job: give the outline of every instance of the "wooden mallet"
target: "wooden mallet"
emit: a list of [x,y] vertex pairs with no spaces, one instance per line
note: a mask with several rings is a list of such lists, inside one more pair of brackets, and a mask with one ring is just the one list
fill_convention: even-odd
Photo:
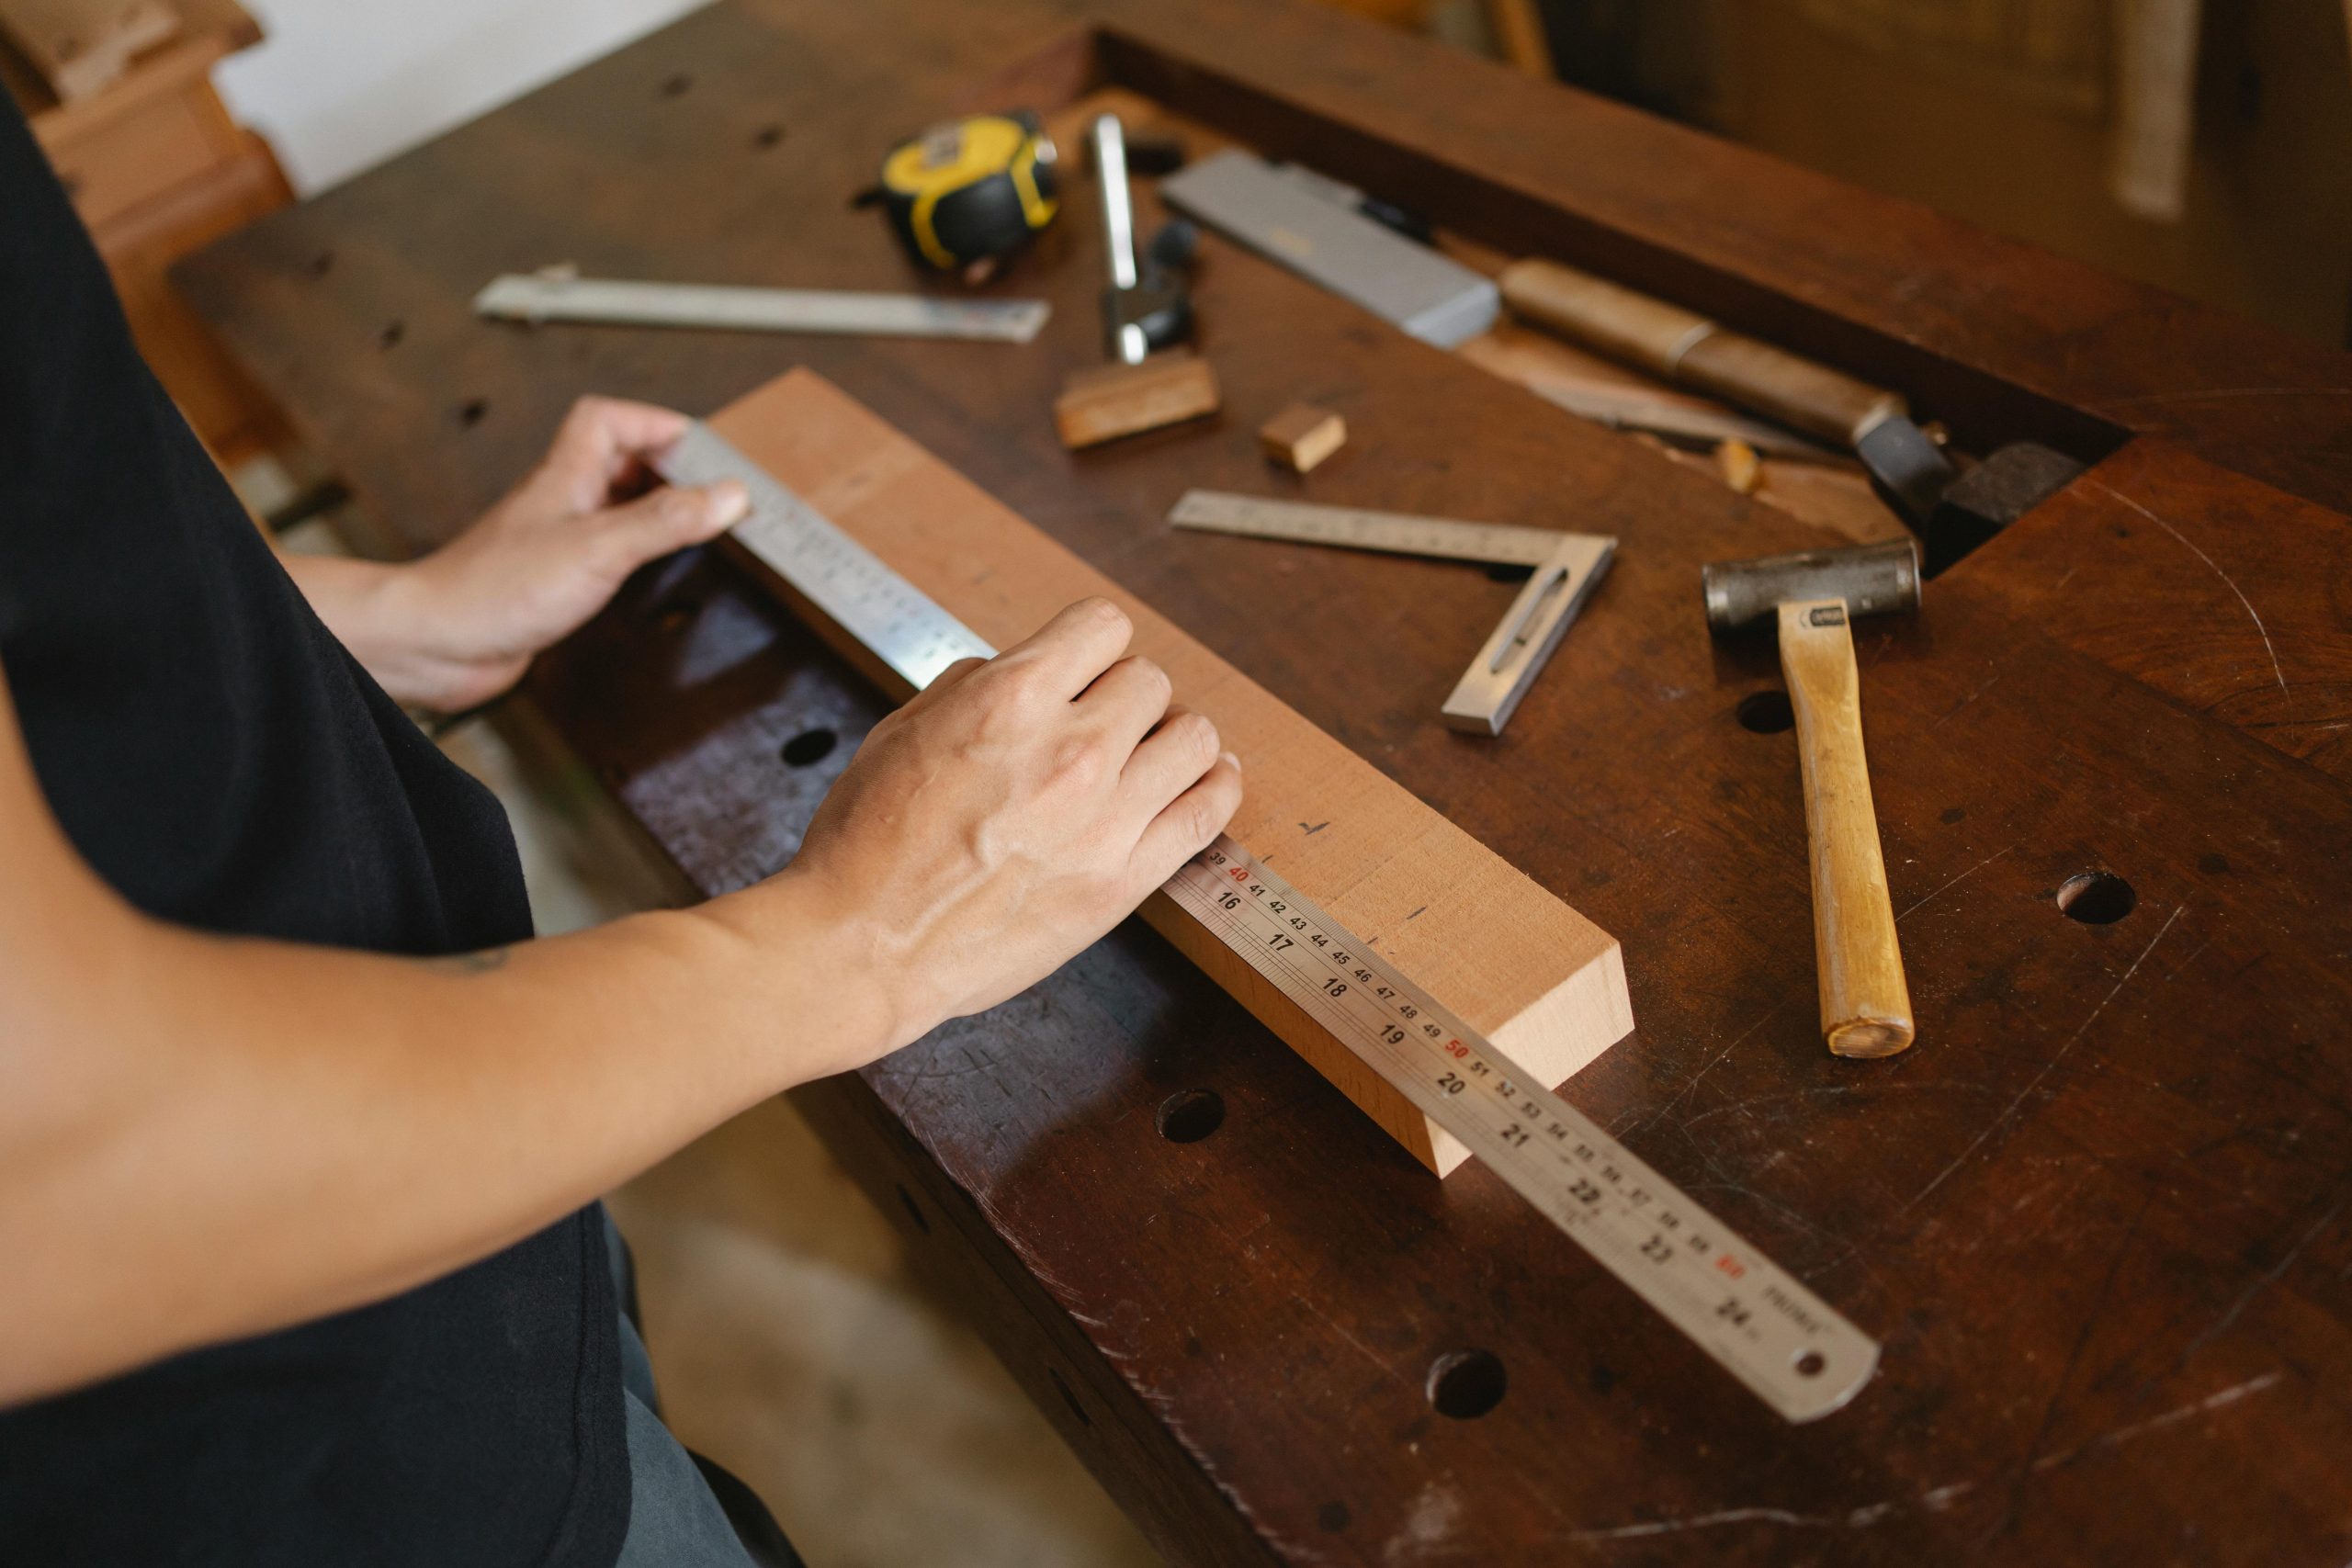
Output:
[[1702,575],[1710,629],[1721,637],[1777,626],[1780,658],[1798,737],[1809,840],[1821,1023],[1831,1052],[1843,1056],[1879,1058],[1910,1046],[1915,1031],[1868,777],[1849,621],[1858,616],[1917,609],[1921,578],[1917,544],[1904,540],[1706,565]]

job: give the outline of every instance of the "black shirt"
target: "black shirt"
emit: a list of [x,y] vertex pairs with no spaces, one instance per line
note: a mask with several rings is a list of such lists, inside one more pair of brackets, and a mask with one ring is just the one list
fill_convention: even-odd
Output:
[[[415,955],[470,950],[528,937],[530,919],[511,835],[496,801],[433,747],[317,620],[136,353],[104,270],[17,113],[0,107],[0,652],[36,773],[69,839],[95,870],[138,908],[191,927]],[[598,1213],[592,1207],[475,1266],[393,1299],[293,1329],[183,1355],[96,1386],[0,1412],[0,1562],[11,1564],[554,1564],[606,1566],[618,1555],[628,1504],[616,1313]]]

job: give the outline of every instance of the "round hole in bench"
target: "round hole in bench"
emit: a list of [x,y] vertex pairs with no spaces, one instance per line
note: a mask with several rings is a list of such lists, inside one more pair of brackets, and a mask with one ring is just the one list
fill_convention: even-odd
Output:
[[1480,1348],[1442,1355],[1431,1366],[1427,1379],[1427,1393],[1430,1404],[1440,1415],[1457,1420],[1474,1419],[1488,1413],[1499,1404],[1507,1389],[1507,1375],[1502,1360],[1493,1353]]
[[2077,874],[2063,883],[2056,894],[2057,908],[2071,919],[2088,924],[2108,924],[2121,919],[2136,908],[2136,892],[2126,879],[2104,870]]
[[791,766],[801,767],[810,766],[830,755],[838,745],[838,736],[832,729],[820,727],[804,731],[786,741],[780,750],[781,760]]
[[1792,707],[1785,691],[1773,689],[1753,693],[1741,699],[1735,711],[1737,721],[1744,728],[1758,734],[1780,733],[1791,729],[1794,723]]
[[1157,1127],[1162,1136],[1172,1143],[1192,1143],[1206,1138],[1220,1128],[1226,1112],[1221,1096],[1212,1090],[1191,1089],[1172,1095],[1161,1104],[1157,1114]]

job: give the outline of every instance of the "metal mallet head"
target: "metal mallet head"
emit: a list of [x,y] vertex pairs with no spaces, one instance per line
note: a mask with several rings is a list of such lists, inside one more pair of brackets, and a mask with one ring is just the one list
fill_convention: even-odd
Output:
[[1849,618],[1916,609],[1919,604],[1921,578],[1917,543],[1908,537],[1877,543],[1706,564],[1702,570],[1707,622],[1718,637],[1763,630],[1776,624],[1778,606],[1784,602],[1843,599]]

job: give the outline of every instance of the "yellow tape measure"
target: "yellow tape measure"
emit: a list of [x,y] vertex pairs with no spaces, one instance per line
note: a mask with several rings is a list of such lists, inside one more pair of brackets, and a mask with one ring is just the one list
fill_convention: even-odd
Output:
[[1033,114],[977,115],[935,126],[891,148],[882,165],[880,186],[887,216],[911,256],[933,268],[947,272],[1011,254],[1050,223],[1057,213],[1054,147]]

